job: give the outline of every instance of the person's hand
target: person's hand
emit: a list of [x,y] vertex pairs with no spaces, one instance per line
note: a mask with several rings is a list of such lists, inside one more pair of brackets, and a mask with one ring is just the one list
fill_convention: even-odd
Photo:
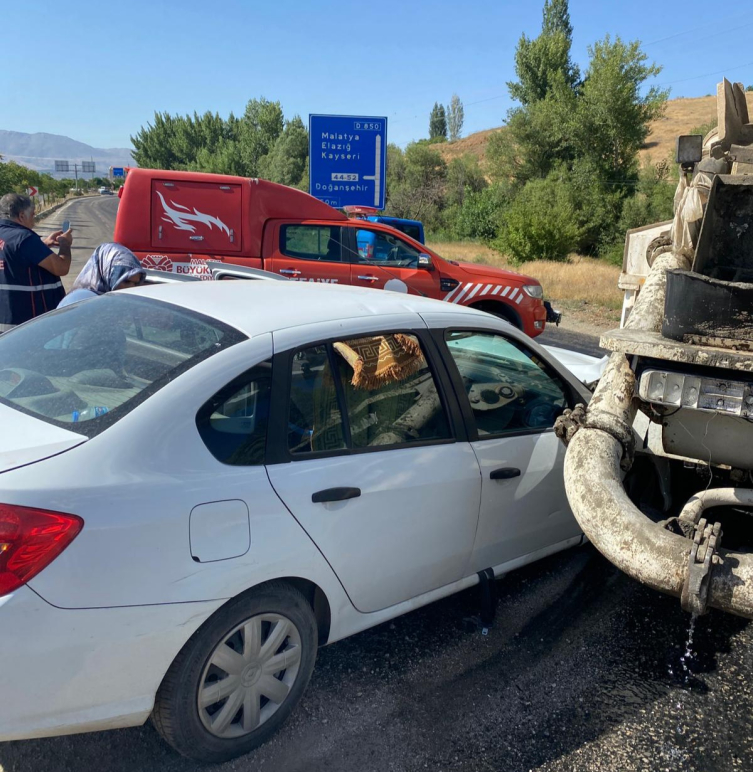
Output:
[[59,230],[52,233],[46,237],[42,239],[43,243],[48,247],[57,246],[59,237],[63,234],[63,230]]
[[66,246],[71,247],[73,239],[72,230],[70,227],[65,233],[60,233],[57,237],[57,246]]

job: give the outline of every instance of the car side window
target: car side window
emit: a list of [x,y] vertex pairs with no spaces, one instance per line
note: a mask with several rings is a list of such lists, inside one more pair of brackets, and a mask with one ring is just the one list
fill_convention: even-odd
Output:
[[270,397],[272,364],[269,360],[262,363],[215,394],[199,411],[196,421],[200,436],[207,448],[217,460],[225,464],[236,466],[260,465],[264,463]]
[[450,424],[433,375],[417,338],[408,334],[389,333],[338,341],[309,348],[297,353],[292,360],[291,388],[287,430],[289,452],[296,458],[305,453],[389,447],[431,441],[453,440]]
[[568,405],[566,385],[539,357],[521,345],[498,334],[472,331],[451,331],[446,334],[447,346],[462,379],[479,438],[551,428],[557,418]]
[[393,267],[418,268],[418,259],[420,252],[398,237],[383,232],[364,229],[356,230],[357,250],[356,261],[362,263],[381,264]]
[[338,226],[292,225],[282,225],[280,233],[280,250],[283,255],[299,259],[332,262],[342,262],[342,228]]
[[288,422],[288,450],[295,455],[310,452],[339,450],[346,448],[344,426],[327,347],[319,344],[299,352],[293,357]]
[[396,333],[339,341],[334,343],[339,379],[342,385],[352,447],[357,449],[452,439],[449,421],[441,401],[437,386],[418,339],[411,335]]

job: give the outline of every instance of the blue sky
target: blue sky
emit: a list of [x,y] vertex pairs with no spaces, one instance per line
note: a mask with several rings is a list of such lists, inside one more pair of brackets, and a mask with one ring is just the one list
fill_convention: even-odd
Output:
[[[63,134],[99,147],[129,146],[129,136],[150,119],[154,111],[242,113],[247,99],[262,96],[281,102],[286,115],[318,113],[388,116],[389,140],[402,145],[428,134],[428,115],[435,100],[447,104],[456,92],[467,108],[464,134],[500,125],[511,104],[505,83],[514,77],[514,50],[520,34],[538,35],[543,0],[479,0],[467,2],[335,2],[223,0],[131,0],[127,2],[38,0],[2,2],[2,55],[5,63],[0,74],[0,129]],[[570,0],[574,59],[585,68],[588,45],[608,34],[644,41],[646,52],[665,69],[654,82],[671,86],[673,96],[700,96],[712,93],[722,73],[748,84],[753,83],[753,7],[738,3],[714,25],[715,14],[703,0]]]

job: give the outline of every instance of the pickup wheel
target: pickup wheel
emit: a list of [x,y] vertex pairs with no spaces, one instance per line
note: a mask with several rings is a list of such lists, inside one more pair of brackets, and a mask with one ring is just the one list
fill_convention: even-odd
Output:
[[270,738],[287,718],[301,698],[312,673],[317,653],[317,630],[313,611],[303,595],[285,582],[273,582],[227,604],[205,623],[186,644],[168,671],[157,693],[152,721],[161,736],[179,753],[196,761],[212,763],[225,761],[250,752]]
[[489,313],[508,322],[518,329],[523,330],[522,322],[518,314],[503,303],[491,301],[483,301],[470,307]]

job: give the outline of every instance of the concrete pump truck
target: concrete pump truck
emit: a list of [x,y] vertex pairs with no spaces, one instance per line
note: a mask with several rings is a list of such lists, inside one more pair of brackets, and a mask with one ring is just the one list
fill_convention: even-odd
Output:
[[561,417],[555,430],[568,445],[565,464],[566,486],[569,502],[585,534],[610,561],[637,580],[680,599],[684,609],[699,615],[712,607],[753,619],[753,135],[743,86],[724,80],[717,89],[718,126],[708,134],[679,136],[676,159],[680,168],[673,220],[628,232],[620,286],[626,291],[621,328],[603,334],[600,345],[613,353],[588,408],[579,406]]

